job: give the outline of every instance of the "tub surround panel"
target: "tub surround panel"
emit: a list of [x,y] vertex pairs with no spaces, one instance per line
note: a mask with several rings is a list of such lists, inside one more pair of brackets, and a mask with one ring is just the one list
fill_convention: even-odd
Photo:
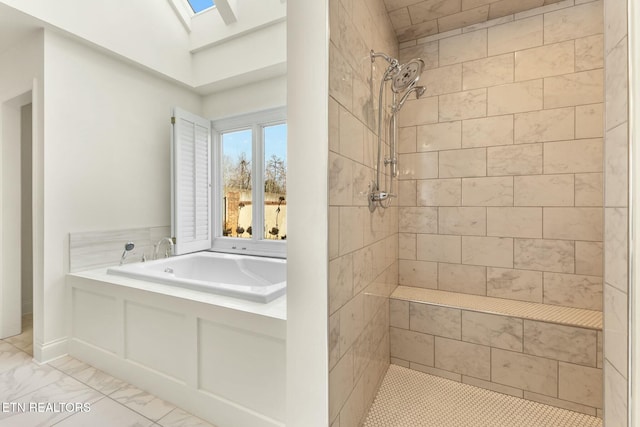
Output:
[[[264,316],[189,299],[189,293],[182,292],[182,298],[152,291],[165,286],[121,278],[110,284],[107,275],[100,276],[96,273],[92,278],[86,275],[68,275],[67,281],[73,295],[98,295],[102,299],[72,298],[73,331],[69,344],[69,354],[82,360],[116,377],[125,378],[139,389],[152,391],[160,398],[173,403],[217,425],[258,426],[284,426],[285,397],[285,320],[269,316]],[[96,313],[105,313],[99,317],[110,321],[96,322]],[[113,343],[94,338],[111,336]],[[270,310],[275,310],[278,303],[274,302]],[[125,285],[139,283],[138,288]],[[105,304],[105,298],[112,303]]]
[[154,251],[153,247],[161,238],[170,236],[171,231],[169,226],[104,231],[86,232],[73,232],[69,234],[69,272],[76,272],[119,264],[125,243],[132,241],[135,245],[134,249],[127,255],[126,263],[139,262],[144,254],[147,259],[152,259]]

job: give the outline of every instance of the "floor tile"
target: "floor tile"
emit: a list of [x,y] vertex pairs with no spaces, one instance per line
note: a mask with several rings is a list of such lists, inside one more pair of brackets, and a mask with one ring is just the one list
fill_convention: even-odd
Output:
[[55,427],[85,427],[89,426],[94,427],[147,427],[153,425],[152,421],[116,402],[108,398],[103,398],[92,406],[90,412],[78,413],[71,416],[56,424]]
[[156,421],[163,417],[177,407],[131,385],[127,385],[111,394],[110,397],[120,403],[152,420]]
[[89,366],[89,367],[79,372],[72,374],[73,377],[106,395],[108,395],[126,386],[127,383],[121,380],[111,376],[93,367]]
[[215,427],[214,425],[209,423],[186,412],[179,408],[176,408],[157,422],[159,426],[166,427]]
[[364,424],[364,427],[459,427],[463,426],[484,427],[512,427],[516,426],[529,427],[602,427],[602,419],[498,393],[426,374],[391,364]]
[[47,363],[59,370],[69,375],[73,375],[82,371],[90,367],[91,366],[81,361],[70,356],[65,356],[54,360]]
[[64,374],[57,370],[46,365],[39,365],[32,362],[7,370],[0,375],[0,401],[13,401],[27,394],[40,388],[60,380],[64,377]]

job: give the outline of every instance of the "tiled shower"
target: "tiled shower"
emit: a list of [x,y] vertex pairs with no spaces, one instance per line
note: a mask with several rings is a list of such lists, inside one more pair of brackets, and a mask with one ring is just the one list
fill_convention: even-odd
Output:
[[[335,0],[330,3],[329,163],[330,187],[330,359],[330,421],[337,426],[357,425],[364,419],[389,363],[421,369],[406,350],[407,342],[436,356],[422,359],[425,372],[604,418],[607,425],[626,426],[627,184],[627,83],[626,2],[612,0],[516,1],[465,0]],[[531,303],[597,313],[604,311],[604,331],[574,325],[553,325],[508,317],[518,344],[507,349],[465,338],[465,313],[456,339],[477,365],[478,354],[488,354],[487,365],[468,371],[465,360],[455,364],[444,361],[459,350],[445,332],[411,327],[426,319],[408,311],[406,327],[393,324],[400,303],[392,298],[390,322],[389,298],[398,286],[424,289]],[[426,62],[420,82],[428,88],[421,99],[408,101],[399,116],[399,177],[393,207],[370,213],[367,204],[368,186],[375,173],[377,93],[383,68],[369,60],[369,49],[394,55],[403,63],[418,56]],[[555,371],[545,389],[528,383],[530,365],[539,363]],[[503,377],[491,373],[501,357],[505,365],[522,366]],[[467,314],[467,326],[484,326],[485,313]],[[438,308],[440,315],[430,320],[432,324],[447,318],[446,308]],[[581,345],[560,345],[563,340]]]

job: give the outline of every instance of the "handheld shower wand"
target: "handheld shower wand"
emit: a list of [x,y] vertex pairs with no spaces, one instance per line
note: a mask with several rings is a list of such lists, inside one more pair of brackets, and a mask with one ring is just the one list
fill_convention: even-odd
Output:
[[134,249],[135,246],[133,242],[127,242],[124,247],[124,250],[121,257],[120,264],[118,265],[123,265],[125,260],[125,259],[130,251]]

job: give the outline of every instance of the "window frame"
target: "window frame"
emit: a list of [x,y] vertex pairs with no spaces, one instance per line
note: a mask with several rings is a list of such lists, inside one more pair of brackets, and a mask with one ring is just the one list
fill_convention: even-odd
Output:
[[[212,137],[212,172],[213,184],[212,189],[213,225],[211,251],[286,258],[286,240],[264,239],[264,177],[265,173],[264,144],[264,127],[287,123],[286,106],[211,121]],[[259,230],[259,233],[253,233],[249,239],[222,236],[223,205],[222,201],[224,196],[222,169],[222,134],[227,133],[250,129],[252,133],[252,164],[251,168],[252,178],[252,218],[251,225],[253,230]]]

